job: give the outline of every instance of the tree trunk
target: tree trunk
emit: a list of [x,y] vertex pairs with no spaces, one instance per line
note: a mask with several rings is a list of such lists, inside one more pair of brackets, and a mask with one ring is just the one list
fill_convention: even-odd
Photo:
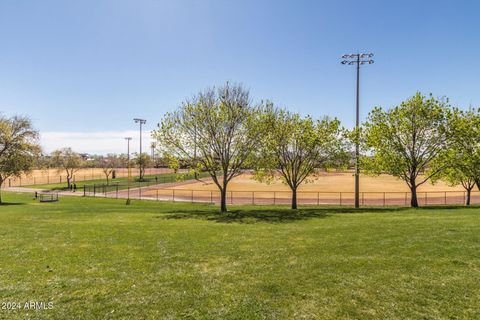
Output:
[[480,179],[478,180],[475,181],[475,182],[479,191],[480,191]]
[[71,177],[67,176],[67,188],[70,189],[70,184],[71,186],[70,180],[71,182]]
[[471,201],[471,187],[470,189],[466,189],[466,198],[465,205],[468,206],[470,205]]
[[222,188],[221,191],[221,199],[220,212],[223,213],[227,212],[226,199],[227,191],[226,193],[226,188]]
[[410,188],[411,190],[411,207],[418,207],[417,191],[417,187],[415,185]]
[[292,189],[292,198],[291,209],[297,209],[297,192],[296,188],[294,189]]
[[109,175],[106,175],[106,181],[108,183],[106,183],[108,187],[109,183]]

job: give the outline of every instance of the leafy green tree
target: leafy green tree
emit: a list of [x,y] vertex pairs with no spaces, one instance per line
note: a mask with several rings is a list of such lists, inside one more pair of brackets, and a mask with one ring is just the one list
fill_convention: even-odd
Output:
[[63,148],[53,151],[51,154],[51,159],[53,166],[57,167],[58,172],[64,171],[66,172],[67,186],[70,190],[71,183],[75,173],[80,170],[83,164],[83,160],[81,156],[70,148]]
[[276,110],[272,109],[269,128],[264,134],[262,146],[257,153],[259,157],[255,167],[255,178],[259,181],[268,183],[273,179],[280,178],[282,182],[289,186],[292,192],[291,209],[297,209],[297,190],[303,182],[309,182],[318,177],[319,170],[345,165],[349,159],[344,147],[344,141],[339,121],[335,119],[331,120],[326,117],[320,120],[315,120],[308,116],[304,118],[297,114],[282,110]]
[[123,159],[120,157],[114,154],[107,154],[109,155],[100,158],[99,161],[99,165],[102,170],[102,171],[105,176],[107,185],[109,185],[109,179],[116,167],[117,168],[123,166],[123,162],[122,164]]
[[146,166],[147,168],[151,163],[151,158],[148,154],[144,153],[141,154],[137,155],[137,157],[135,159],[135,164],[138,166],[139,170],[139,180],[142,181],[144,180]]
[[411,192],[411,207],[418,207],[417,188],[442,171],[442,166],[433,164],[447,147],[447,136],[446,115],[448,108],[447,102],[436,99],[431,96],[426,97],[418,93],[416,95],[396,106],[387,110],[377,107],[371,111],[364,126],[363,138],[369,157],[362,157],[363,167],[370,174],[388,173],[405,181]]
[[466,205],[470,205],[471,199],[471,191],[475,186],[477,181],[480,181],[480,111],[477,109],[471,109],[466,111],[455,108],[448,116],[448,131],[449,147],[448,152],[445,152],[440,163],[445,168],[440,175],[436,176],[435,179],[440,179],[444,180],[451,185],[462,185],[466,192]]
[[198,94],[190,101],[184,102],[176,111],[166,114],[153,135],[165,157],[176,159],[186,167],[197,172],[204,171],[209,173],[213,181],[219,189],[221,197],[220,212],[227,212],[226,195],[228,184],[234,177],[239,175],[245,167],[250,166],[253,153],[257,147],[264,132],[262,118],[264,114],[262,106],[253,106],[249,97],[249,92],[240,85],[232,85],[228,83],[218,88],[212,88]]
[[16,116],[11,118],[0,117],[0,203],[2,203],[1,190],[3,184],[9,177],[20,177],[22,174],[29,173],[35,164],[40,153],[40,148],[38,144],[38,131],[34,130],[31,122],[28,118]]

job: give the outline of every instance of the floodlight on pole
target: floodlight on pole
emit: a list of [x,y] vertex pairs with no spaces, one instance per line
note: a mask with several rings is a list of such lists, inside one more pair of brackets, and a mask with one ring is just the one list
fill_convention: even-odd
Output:
[[151,158],[153,162],[155,157],[155,152],[156,144],[155,142],[151,142]]
[[356,65],[357,69],[356,78],[356,122],[355,129],[356,133],[355,150],[355,200],[354,202],[355,208],[359,208],[360,203],[359,198],[359,147],[359,142],[360,138],[359,134],[359,93],[360,71],[360,65],[368,64],[372,64],[375,62],[371,58],[374,56],[373,53],[357,53],[353,54],[346,54],[342,55],[342,59],[341,64],[346,65]]
[[129,163],[130,159],[130,142],[132,139],[132,137],[127,137],[123,138],[127,141],[127,164]]
[[130,166],[130,142],[132,139],[132,137],[127,137],[123,138],[127,141],[127,187],[128,191],[127,192],[127,200],[128,202],[130,198],[129,197],[131,173]]
[[143,126],[146,122],[146,120],[145,119],[135,118],[134,117],[134,121],[135,123],[139,123],[140,129],[140,149],[139,147],[140,151],[139,156],[141,156],[142,152],[142,124]]

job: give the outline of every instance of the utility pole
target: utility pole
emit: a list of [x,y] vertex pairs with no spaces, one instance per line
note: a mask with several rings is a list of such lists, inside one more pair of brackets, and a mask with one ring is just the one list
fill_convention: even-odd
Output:
[[152,161],[154,161],[155,153],[156,144],[155,142],[151,142],[151,157]]
[[127,141],[127,167],[129,166],[130,160],[130,142],[132,139],[132,137],[127,137],[123,138]]
[[357,53],[355,54],[346,54],[342,56],[341,64],[346,65],[356,65],[356,81],[356,114],[355,137],[355,199],[354,204],[355,208],[359,208],[360,204],[359,197],[359,171],[360,173],[359,166],[360,149],[359,144],[360,140],[359,121],[359,99],[360,69],[360,65],[368,64],[372,64],[375,62],[370,58],[374,57],[372,53]]
[[132,139],[132,137],[126,137],[124,138],[127,142],[127,172],[128,176],[127,181],[127,190],[128,188],[127,195],[127,202],[128,204],[130,199],[129,197],[131,173],[130,166],[130,142]]
[[135,123],[139,123],[140,129],[140,148],[139,146],[140,151],[139,155],[141,156],[142,152],[142,124],[143,126],[146,122],[146,120],[144,119],[134,118],[134,121]]

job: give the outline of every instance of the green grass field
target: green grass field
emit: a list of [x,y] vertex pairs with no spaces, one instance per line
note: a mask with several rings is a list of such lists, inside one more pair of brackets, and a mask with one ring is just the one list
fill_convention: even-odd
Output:
[[38,203],[25,194],[4,193],[4,198],[9,204],[0,206],[0,302],[52,301],[52,310],[0,310],[0,319],[159,319],[164,318],[221,319],[473,319],[480,317],[480,208],[437,208],[421,209],[379,208],[356,211],[346,208],[306,208],[294,212],[282,207],[232,207],[227,215],[217,214],[217,208],[209,205],[136,201],[126,207],[124,200],[64,197],[57,203]]

